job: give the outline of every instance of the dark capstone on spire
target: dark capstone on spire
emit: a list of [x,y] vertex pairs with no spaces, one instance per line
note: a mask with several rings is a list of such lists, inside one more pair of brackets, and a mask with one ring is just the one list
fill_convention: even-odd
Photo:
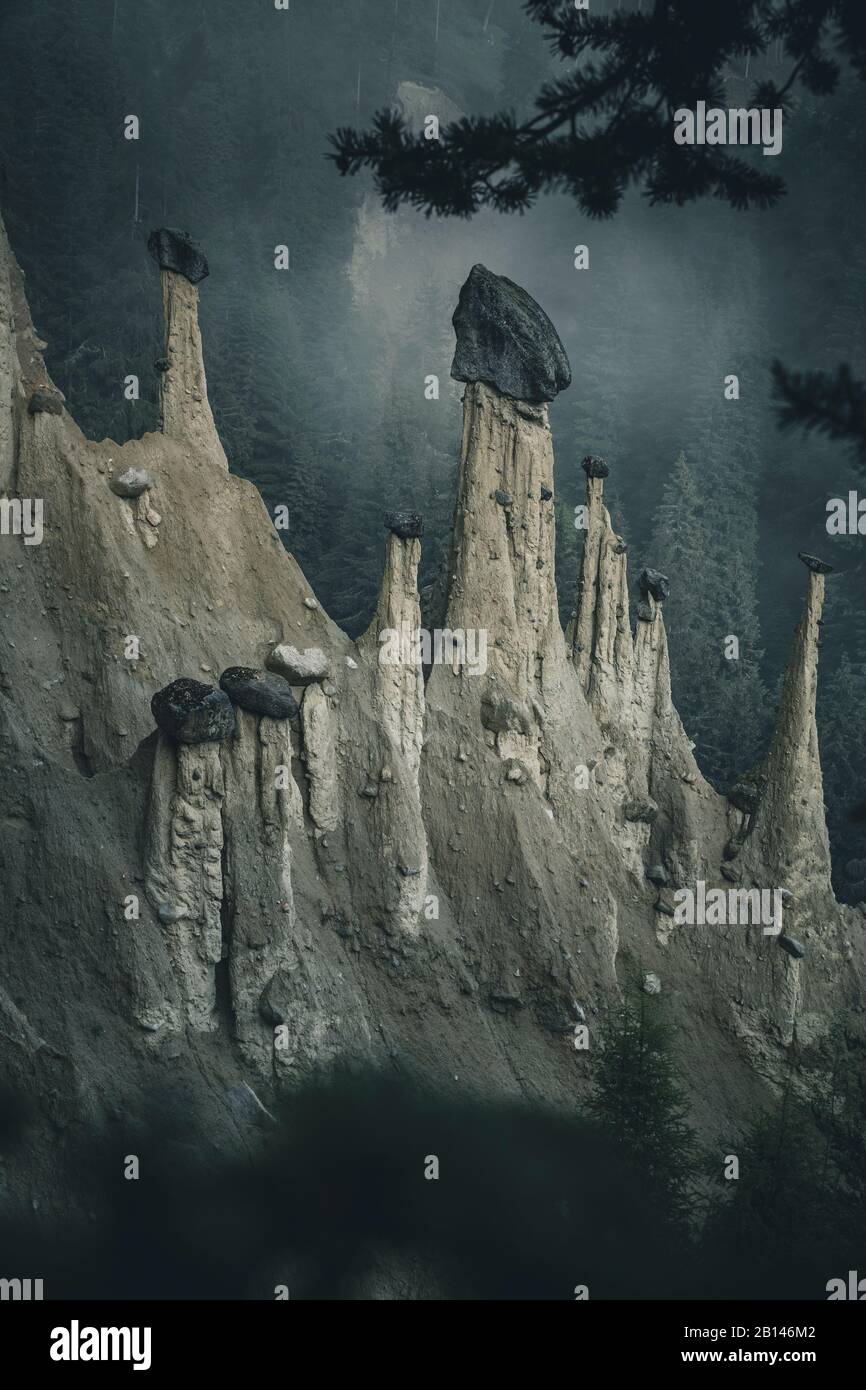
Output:
[[277,674],[246,667],[229,667],[220,676],[220,687],[234,704],[250,712],[276,719],[292,719],[298,716],[299,707],[285,678]]
[[386,528],[402,540],[407,540],[421,537],[423,524],[421,515],[417,511],[396,510],[385,513],[384,522]]
[[166,228],[159,228],[151,232],[146,248],[162,269],[167,269],[182,274],[191,284],[197,284],[209,275],[209,267],[204,254],[187,232]]
[[660,572],[647,568],[641,571],[638,581],[639,588],[644,597],[649,593],[657,603],[662,603],[670,594],[670,580]]
[[805,566],[811,571],[818,574],[828,574],[833,572],[833,566],[817,557],[804,552],[798,552],[798,557]]
[[599,478],[603,479],[609,476],[610,471],[609,466],[602,456],[595,455],[588,455],[583,460],[581,466],[588,478]]
[[452,321],[458,340],[450,373],[453,378],[467,382],[481,381],[493,386],[504,395],[536,404],[550,401],[571,383],[571,370],[564,348],[551,321],[532,297],[509,279],[493,274],[482,265],[476,264],[462,288]]
[[151,709],[157,726],[176,741],[188,744],[196,744],[207,741],[219,741],[230,736],[235,730],[235,717],[231,701],[224,691],[189,678],[179,678],[155,694],[151,701]]

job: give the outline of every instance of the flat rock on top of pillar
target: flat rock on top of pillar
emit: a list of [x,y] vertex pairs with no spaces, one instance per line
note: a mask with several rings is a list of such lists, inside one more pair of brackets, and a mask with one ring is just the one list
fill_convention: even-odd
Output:
[[173,739],[186,744],[196,744],[209,741],[220,741],[234,733],[235,719],[233,707],[228,695],[222,690],[190,678],[178,678],[152,696],[151,708],[156,725]]
[[169,228],[159,228],[151,231],[147,245],[148,251],[162,269],[168,269],[183,275],[190,283],[197,284],[209,275],[209,268],[207,260],[201,248],[195,243],[187,232]]
[[610,471],[609,466],[604,458],[598,455],[588,455],[583,460],[581,466],[588,478],[599,478],[603,479],[608,477]]
[[384,524],[388,530],[402,540],[420,538],[422,534],[423,523],[421,514],[416,511],[402,510],[396,510],[385,513]]
[[228,667],[220,677],[220,687],[229,697],[233,703],[250,712],[276,719],[295,719],[300,709],[288,681],[282,675],[247,667]]
[[828,574],[833,572],[834,567],[828,563],[813,555],[803,552],[798,552],[798,557],[805,566],[812,572],[818,574]]
[[475,264],[463,286],[452,321],[458,339],[450,373],[454,379],[469,382],[483,381],[507,396],[536,405],[550,401],[571,383],[571,370],[565,350],[551,321],[534,299],[523,289],[505,277],[495,275],[480,264]]

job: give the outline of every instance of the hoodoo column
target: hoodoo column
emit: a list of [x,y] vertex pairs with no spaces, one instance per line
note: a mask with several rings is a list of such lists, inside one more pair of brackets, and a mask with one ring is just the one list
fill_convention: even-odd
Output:
[[198,283],[210,273],[206,258],[186,233],[161,227],[150,234],[148,249],[160,267],[165,321],[165,350],[163,358],[156,364],[160,375],[160,414],[163,433],[178,440],[185,440],[219,460],[227,471],[228,463],[214,423],[208,399],[198,318]]

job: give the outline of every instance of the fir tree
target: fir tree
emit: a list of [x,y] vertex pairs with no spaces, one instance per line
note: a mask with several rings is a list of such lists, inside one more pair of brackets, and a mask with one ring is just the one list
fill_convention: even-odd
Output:
[[[745,303],[719,309],[720,286],[707,276],[695,296],[695,313],[713,327],[702,335],[702,352],[687,373],[686,404],[682,426],[687,464],[677,468],[663,491],[653,530],[649,562],[669,575],[673,591],[665,606],[665,621],[669,631],[673,694],[705,776],[720,789],[727,787],[741,769],[757,761],[767,735],[766,696],[761,669],[763,657],[756,580],[759,539],[757,513],[760,473],[760,423],[754,381],[760,381],[759,348],[762,330],[749,325]],[[758,303],[758,271],[753,253],[737,268]],[[740,378],[740,399],[727,399],[723,387],[731,373]],[[716,258],[715,277],[724,282],[728,252],[722,243]]]
[[660,501],[655,513],[651,542],[648,551],[652,564],[666,574],[671,582],[671,594],[664,607],[664,619],[669,638],[674,701],[690,735],[699,746],[711,722],[712,713],[708,706],[707,671],[716,663],[718,653],[713,650],[711,635],[714,625],[707,582],[709,539],[703,520],[703,505],[696,477],[682,449],[662,489]]
[[659,1011],[659,1002],[641,991],[609,1012],[603,1022],[601,1051],[595,1066],[595,1088],[588,1105],[589,1113],[614,1136],[645,1176],[649,1188],[675,1218],[685,1223],[693,1209],[698,1161],[697,1140],[688,1120],[688,1109],[672,1062],[670,1031]]
[[841,1012],[834,1020],[824,1047],[826,1055],[825,1082],[813,1106],[813,1116],[820,1135],[821,1158],[817,1179],[828,1201],[832,1202],[844,1221],[851,1220],[863,1237],[866,1233],[866,1085],[862,1042]]
[[714,1160],[714,1175],[719,1186],[701,1239],[706,1261],[737,1284],[714,1292],[719,1296],[822,1297],[827,1278],[846,1271],[857,1260],[866,1231],[861,1110],[852,1105],[855,1065],[839,1046],[839,1034],[831,1041],[824,1094],[812,1104],[804,1099],[793,1052],[780,1099],[770,1111],[756,1119],[740,1139],[725,1147],[739,1160],[737,1181],[726,1181],[720,1158]]

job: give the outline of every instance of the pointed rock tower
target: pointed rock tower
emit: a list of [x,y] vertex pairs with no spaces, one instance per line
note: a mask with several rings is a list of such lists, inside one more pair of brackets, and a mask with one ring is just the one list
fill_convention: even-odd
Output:
[[633,646],[629,622],[626,546],[622,538],[615,534],[603,499],[604,481],[610,471],[606,462],[598,456],[588,456],[581,464],[586,475],[586,525],[574,614],[567,632],[569,650],[582,686],[600,722],[620,724],[622,720],[622,706],[629,696],[632,682]]
[[693,878],[700,870],[699,831],[692,823],[697,800],[712,793],[700,773],[672,699],[666,633],[662,613],[667,581],[653,571],[643,570],[638,582],[640,591],[635,634],[631,630],[626,543],[614,532],[604,500],[604,481],[610,469],[600,456],[588,456],[581,464],[586,474],[586,526],[574,611],[566,636],[569,654],[590,708],[609,744],[605,767],[609,787],[621,804],[618,829],[636,869],[652,838],[655,858],[665,860],[674,878]]
[[160,266],[165,320],[165,354],[158,366],[160,373],[160,413],[162,429],[165,434],[204,450],[228,467],[227,460],[214,423],[208,398],[201,337],[198,320],[198,283],[209,275],[208,262],[186,233],[162,227],[152,232],[148,241],[148,250]]
[[819,888],[830,893],[831,863],[823,797],[823,783],[816,722],[819,630],[824,601],[826,565],[805,556],[809,574],[804,610],[795,632],[793,648],[783,684],[772,742],[761,774],[757,804],[753,814],[748,846],[750,860],[758,860],[778,878],[778,883],[796,895]]
[[368,850],[381,865],[380,887],[368,893],[368,900],[380,906],[386,920],[404,934],[415,935],[420,931],[428,874],[427,839],[422,817],[419,777],[424,717],[424,695],[420,608],[417,579],[421,548],[422,521],[418,513],[395,513],[385,518],[388,531],[385,563],[375,617],[357,645],[370,673],[369,711],[375,722],[366,742],[367,763],[358,773],[366,779],[354,790],[367,805],[363,833],[371,838]]
[[[448,574],[446,628],[476,653],[476,661],[435,667],[430,682],[431,699],[457,681],[461,699],[481,705],[480,722],[515,781],[528,776],[547,793],[551,762],[542,745],[548,702],[560,700],[573,683],[559,623],[554,571],[553,451],[546,404],[572,380],[567,358],[552,323],[525,290],[475,265],[461,293],[454,319],[457,341],[451,376],[466,382],[462,444]],[[586,735],[594,746],[598,740],[587,724]]]

